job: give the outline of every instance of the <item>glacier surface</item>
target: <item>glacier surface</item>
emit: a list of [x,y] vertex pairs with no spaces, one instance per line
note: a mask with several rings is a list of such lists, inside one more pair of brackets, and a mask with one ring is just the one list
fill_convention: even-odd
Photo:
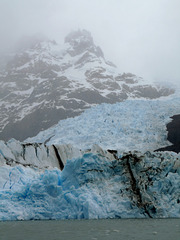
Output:
[[110,148],[111,149],[117,149],[121,151],[127,151],[136,150],[143,151],[154,150],[171,144],[167,140],[166,124],[172,120],[170,117],[177,114],[180,114],[180,97],[173,97],[168,99],[150,100],[127,100],[124,102],[113,104],[102,104],[88,109],[78,117],[61,120],[58,124],[47,130],[40,132],[36,137],[27,139],[26,142],[31,142],[46,143],[47,145],[58,144],[71,144],[76,147],[82,149],[91,148],[92,144],[97,144],[104,149]]
[[81,157],[68,160],[63,171],[56,168],[42,171],[36,168],[24,167],[21,165],[13,167],[5,165],[0,168],[0,220],[23,220],[46,219],[69,219],[128,218],[145,218],[180,217],[180,154],[163,152],[159,153],[147,152],[143,154],[139,152],[129,152],[122,155],[113,160],[100,154],[86,153]]

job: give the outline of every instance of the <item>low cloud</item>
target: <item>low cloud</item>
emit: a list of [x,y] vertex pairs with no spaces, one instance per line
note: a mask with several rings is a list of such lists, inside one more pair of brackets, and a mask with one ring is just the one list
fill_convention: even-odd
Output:
[[0,31],[1,35],[0,46],[0,52],[6,51],[11,47],[24,35],[31,35],[40,32],[57,41],[62,43],[66,34],[75,29],[86,29],[91,32],[96,44],[100,45],[106,57],[117,65],[121,72],[132,72],[149,80],[158,81],[165,81],[175,83],[180,83],[180,70],[179,66],[180,58],[180,13],[179,15],[180,4],[180,0],[153,0],[149,1],[139,0],[97,0],[50,0],[1,0],[0,5]]

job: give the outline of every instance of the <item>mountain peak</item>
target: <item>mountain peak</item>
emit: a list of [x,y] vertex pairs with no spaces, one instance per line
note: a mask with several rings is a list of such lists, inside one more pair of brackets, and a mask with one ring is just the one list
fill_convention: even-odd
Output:
[[72,31],[72,32],[68,34],[65,38],[65,43],[69,43],[69,44],[71,47],[71,49],[69,49],[69,54],[72,56],[78,55],[84,53],[82,52],[88,51],[95,54],[98,57],[104,57],[104,55],[100,47],[96,46],[94,43],[93,39],[91,35],[91,33],[86,30],[83,29],[83,30]]
[[67,42],[71,44],[72,45],[76,45],[84,42],[84,43],[88,44],[88,43],[92,45],[93,43],[94,45],[93,39],[90,32],[86,30],[82,29],[84,30],[79,30],[70,32],[65,38],[65,43]]
[[174,93],[174,89],[165,88],[161,88],[143,83],[142,79],[132,74],[120,74],[116,68],[104,58],[101,49],[95,45],[91,34],[85,30],[79,30],[69,34],[65,39],[65,44],[61,46],[50,40],[40,36],[29,38],[33,41],[27,41],[25,46],[22,44],[20,49],[7,64],[0,74],[0,138],[7,140],[13,137],[22,140],[28,137],[35,135],[41,130],[49,128],[60,120],[78,115],[87,108],[99,103],[113,103],[122,101],[131,98],[156,98]]

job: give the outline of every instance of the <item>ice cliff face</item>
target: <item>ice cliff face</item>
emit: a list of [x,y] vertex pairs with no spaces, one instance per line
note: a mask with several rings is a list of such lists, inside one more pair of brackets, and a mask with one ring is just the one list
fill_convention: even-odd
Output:
[[1,86],[0,93],[0,138],[6,140],[13,137],[20,140],[23,140],[28,137],[36,135],[40,131],[46,129],[59,121],[59,120],[78,115],[87,108],[100,103],[115,103],[130,98],[156,98],[172,94],[174,90],[153,85],[147,85],[142,78],[136,76],[130,73],[120,73],[116,67],[110,62],[106,60],[100,47],[96,46],[90,33],[84,30],[70,33],[66,38],[63,46],[58,45],[57,43],[41,36],[23,41],[18,51],[12,59],[11,59],[0,73],[0,82]]
[[[4,165],[5,164],[11,166],[22,165],[26,167],[28,166],[33,168],[34,167],[41,169],[43,169],[51,167],[56,167],[62,170],[64,167],[64,158],[62,161],[62,159],[59,155],[58,150],[54,145],[48,147],[42,144],[32,144],[20,143],[20,142],[13,139],[12,139],[8,142],[0,141],[0,165]],[[70,151],[71,147],[65,146],[61,146],[61,149],[63,149],[63,153],[66,153],[66,149],[68,149],[68,155],[70,155]]]
[[50,168],[58,168],[61,170],[63,170],[67,160],[79,157],[88,152],[99,153],[110,158],[110,159],[115,157],[111,153],[107,151],[103,151],[99,146],[93,145],[91,149],[87,149],[83,151],[77,148],[76,148],[69,144],[59,145],[54,145],[46,146],[45,144],[31,143],[26,143],[20,142],[14,139],[12,139],[7,142],[0,141],[0,166],[7,165],[12,167],[17,165],[21,165],[25,167],[37,168],[42,170]]
[[147,152],[143,154],[139,152],[129,152],[119,156],[114,150],[114,156],[110,159],[106,154],[94,153],[86,153],[79,157],[67,161],[65,167],[62,172],[56,169],[41,171],[36,168],[23,167],[22,165],[12,167],[5,165],[0,168],[0,220],[22,220],[45,219],[79,219],[84,218],[88,219],[97,218],[151,218],[174,217],[180,217],[180,156],[175,153],[160,153]]

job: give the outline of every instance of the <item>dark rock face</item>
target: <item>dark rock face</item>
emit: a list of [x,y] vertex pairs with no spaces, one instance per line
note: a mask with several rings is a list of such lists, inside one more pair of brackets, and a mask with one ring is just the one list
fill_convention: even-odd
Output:
[[180,115],[176,115],[171,118],[174,120],[167,125],[168,135],[168,140],[174,144],[175,145],[179,145],[180,147]]
[[171,122],[167,124],[167,128],[168,134],[167,138],[173,145],[162,148],[157,150],[158,151],[172,151],[178,153],[180,152],[180,115],[176,115],[172,117],[171,116],[172,120]]
[[62,119],[78,115],[84,110],[95,104],[106,103],[113,103],[125,100],[129,97],[134,98],[142,97],[150,99],[172,94],[175,90],[162,87],[160,88],[153,85],[146,85],[141,78],[129,73],[120,74],[117,70],[114,64],[106,60],[100,47],[96,46],[90,33],[85,30],[70,33],[65,39],[65,43],[62,48],[55,42],[41,36],[24,40],[19,50],[0,73],[0,82],[1,86],[0,93],[0,139],[8,140],[13,137],[22,141],[28,137],[35,135],[40,131],[48,128]]

